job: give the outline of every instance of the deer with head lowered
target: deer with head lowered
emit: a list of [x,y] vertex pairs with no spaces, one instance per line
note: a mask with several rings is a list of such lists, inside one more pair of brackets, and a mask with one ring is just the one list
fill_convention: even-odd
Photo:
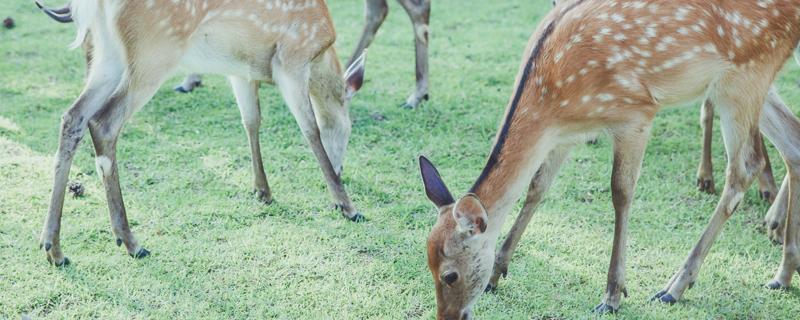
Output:
[[427,196],[440,212],[427,241],[427,261],[435,283],[438,319],[471,319],[473,306],[485,289],[489,288],[495,262],[494,251],[505,219],[525,186],[530,185],[523,209],[511,232],[525,225],[574,147],[604,133],[612,139],[614,157],[611,184],[615,218],[614,237],[605,295],[593,311],[616,312],[626,291],[625,268],[628,218],[653,118],[661,107],[686,105],[708,99],[720,115],[728,158],[727,178],[719,202],[701,238],[664,289],[653,297],[665,303],[675,303],[696,280],[700,266],[724,223],[738,207],[745,192],[765,165],[760,131],[773,141],[787,164],[789,193],[783,259],[775,277],[766,285],[770,288],[787,287],[800,264],[797,243],[800,191],[800,121],[781,103],[772,103],[777,97],[769,88],[777,72],[791,55],[800,37],[800,0],[749,2],[714,0],[648,0],[627,2],[588,0],[577,0],[557,7],[543,19],[528,43],[506,112],[484,169],[466,195],[456,200],[450,193],[432,163],[422,156],[419,162]]
[[47,259],[58,266],[70,263],[63,254],[59,241],[60,222],[68,173],[76,148],[88,129],[95,147],[97,172],[104,184],[111,218],[112,231],[118,245],[124,244],[130,256],[141,257],[150,254],[136,240],[128,225],[119,183],[116,144],[123,126],[156,92],[164,81],[179,65],[191,71],[229,75],[250,145],[254,175],[254,192],[261,201],[271,203],[273,199],[263,168],[259,141],[260,109],[257,91],[261,81],[277,86],[313,151],[334,201],[345,217],[355,221],[364,219],[356,210],[340,181],[344,153],[350,132],[349,102],[363,82],[364,56],[343,74],[333,47],[336,32],[324,0],[287,1],[159,0],[134,1],[114,0],[72,0],[71,11],[79,33],[73,47],[82,43],[87,31],[91,28],[94,46],[92,67],[83,92],[62,117],[59,146],[55,158],[55,180],[48,212],[41,236]]

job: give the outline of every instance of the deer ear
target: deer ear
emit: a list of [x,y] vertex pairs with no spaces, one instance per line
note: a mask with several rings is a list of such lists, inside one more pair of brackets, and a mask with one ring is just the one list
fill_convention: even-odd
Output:
[[344,74],[344,78],[346,83],[346,88],[345,95],[346,99],[350,99],[354,96],[357,91],[359,91],[363,84],[364,73],[365,65],[366,49],[364,49],[360,57],[349,67],[347,69]]
[[419,161],[421,173],[427,196],[438,208],[452,204],[455,202],[453,198],[440,176],[437,170],[429,160],[423,156],[419,156]]
[[472,194],[467,194],[456,202],[452,212],[453,216],[457,223],[460,232],[467,232],[472,236],[486,232],[488,217],[485,208],[476,195]]

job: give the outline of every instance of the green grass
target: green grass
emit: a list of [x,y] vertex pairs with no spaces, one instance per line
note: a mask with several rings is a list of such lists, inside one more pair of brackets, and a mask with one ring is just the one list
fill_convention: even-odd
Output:
[[[89,135],[78,149],[69,178],[86,185],[86,197],[65,201],[60,243],[73,264],[62,269],[49,266],[37,243],[52,188],[52,157],[56,149],[60,117],[82,90],[83,52],[64,50],[74,37],[74,25],[53,23],[28,0],[0,1],[0,17],[13,16],[18,27],[0,33],[0,318],[18,318],[23,312],[36,318],[202,319],[225,318],[376,319],[435,318],[435,293],[425,259],[425,237],[435,221],[435,210],[424,194],[416,160],[423,153],[436,163],[452,191],[459,196],[473,183],[484,163],[511,92],[523,49],[542,16],[550,9],[549,1],[433,1],[431,24],[431,100],[411,111],[397,107],[412,90],[414,78],[413,38],[409,20],[398,3],[390,2],[390,14],[369,50],[365,85],[350,107],[353,130],[345,160],[344,183],[357,208],[369,219],[364,223],[350,223],[333,210],[321,173],[294,120],[274,87],[262,86],[262,148],[267,174],[277,202],[268,207],[253,200],[249,149],[232,92],[224,77],[206,75],[203,87],[188,95],[169,90],[185,74],[175,74],[123,130],[118,146],[122,187],[133,232],[153,256],[135,261],[113,243],[102,184],[96,175]],[[615,317],[639,319],[796,319],[800,311],[800,290],[770,291],[759,287],[772,278],[781,258],[781,248],[767,240],[760,223],[767,208],[751,187],[740,210],[730,219],[705,262],[696,285],[674,307],[648,302],[648,298],[663,287],[698,239],[719,197],[696,192],[694,182],[700,147],[699,108],[662,109],[654,124],[631,216],[626,285],[630,294]],[[595,145],[577,148],[531,222],[497,294],[484,294],[474,309],[481,319],[594,318],[587,311],[600,301],[604,290],[613,234],[613,212],[609,188],[612,155],[608,138]],[[359,0],[329,1],[339,36],[335,45],[342,63],[355,45],[363,20],[363,3]],[[776,83],[783,97],[796,113],[800,110],[800,93],[794,81],[800,78],[800,69],[791,61]],[[725,152],[717,126],[713,149],[717,185],[724,180]],[[776,151],[769,146],[778,182],[785,171]]]

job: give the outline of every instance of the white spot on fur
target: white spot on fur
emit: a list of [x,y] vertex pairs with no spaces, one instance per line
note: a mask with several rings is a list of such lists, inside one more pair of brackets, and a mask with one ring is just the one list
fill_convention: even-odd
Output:
[[107,173],[110,173],[112,168],[112,164],[111,159],[105,156],[99,156],[95,159],[96,161],[96,170],[98,174],[98,176],[102,179],[104,179]]
[[591,98],[589,95],[586,95],[582,97],[582,102],[584,103],[588,102]]
[[560,105],[562,106],[562,107],[567,105],[569,102],[569,100],[566,100],[562,101]]
[[601,100],[599,101],[605,102],[613,100],[615,97],[611,94],[607,94],[607,93],[605,94],[600,94],[596,95],[596,99]]
[[621,15],[618,13],[614,13],[611,17],[611,19],[615,22],[619,23],[620,22],[625,21],[625,18]]

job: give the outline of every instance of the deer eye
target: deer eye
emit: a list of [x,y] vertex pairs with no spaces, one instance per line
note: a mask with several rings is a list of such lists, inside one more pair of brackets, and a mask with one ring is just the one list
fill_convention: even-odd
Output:
[[445,274],[442,278],[442,280],[448,285],[450,285],[457,281],[459,276],[457,272],[452,272]]

